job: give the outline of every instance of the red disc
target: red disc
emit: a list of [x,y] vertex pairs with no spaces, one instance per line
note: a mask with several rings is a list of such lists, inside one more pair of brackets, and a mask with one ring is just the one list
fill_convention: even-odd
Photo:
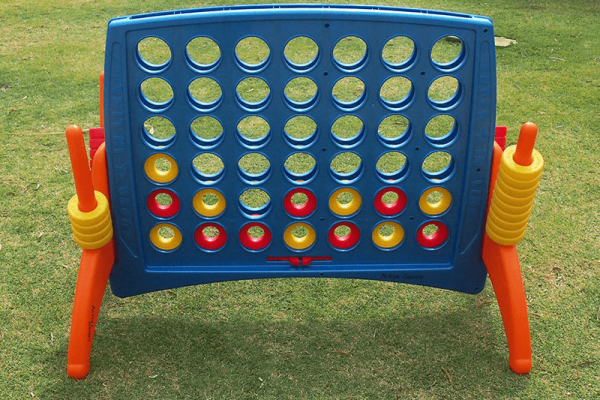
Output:
[[[376,210],[381,214],[387,216],[393,216],[397,215],[405,209],[407,202],[407,197],[404,191],[396,187],[387,187],[380,190],[377,194],[374,201],[374,205]],[[389,192],[397,194],[398,198],[392,203],[385,203],[382,199],[384,195]]]
[[[264,249],[270,244],[272,236],[270,229],[265,225],[261,223],[257,222],[252,222],[245,225],[240,229],[239,236],[240,243],[246,248],[253,251],[259,251]],[[263,235],[257,238],[250,235],[248,231],[254,227],[258,227],[262,229],[264,233]]]
[[[180,202],[179,198],[173,191],[166,189],[157,189],[150,193],[147,199],[147,206],[151,213],[158,217],[164,218],[168,218],[172,217],[178,213],[180,209]],[[160,205],[156,199],[156,197],[161,194],[167,194],[171,199],[171,203],[167,205]]]
[[[317,199],[314,193],[308,189],[302,188],[297,188],[289,191],[286,195],[283,202],[285,210],[292,216],[297,217],[305,217],[311,214],[316,209],[317,203]],[[292,197],[296,194],[303,194],[307,197],[307,201],[305,203],[297,205],[292,202]]]
[[[349,249],[355,246],[358,242],[360,238],[360,231],[358,227],[354,224],[350,222],[338,222],[332,226],[329,230],[328,235],[328,239],[331,245],[336,248],[341,249]],[[350,232],[344,236],[341,237],[335,234],[335,230],[342,225],[347,226],[350,230]]]
[[[449,231],[446,225],[439,221],[428,221],[420,226],[417,233],[417,242],[422,246],[426,248],[435,248],[443,244],[447,239],[449,235]],[[423,232],[425,227],[430,226],[428,225],[432,225],[437,228],[435,232],[431,235],[427,235]]]
[[[203,249],[211,251],[215,251],[219,250],[226,244],[227,240],[227,234],[224,228],[220,225],[215,223],[209,222],[201,225],[195,230],[194,236],[196,243]],[[203,231],[207,228],[215,228],[219,233],[215,236],[207,236]]]

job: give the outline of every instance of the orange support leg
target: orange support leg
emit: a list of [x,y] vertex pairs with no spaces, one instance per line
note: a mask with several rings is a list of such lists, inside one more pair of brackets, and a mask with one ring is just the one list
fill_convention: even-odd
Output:
[[113,239],[102,248],[93,250],[83,248],[74,301],[68,352],[68,360],[67,371],[70,378],[81,379],[88,375],[90,368],[90,355],[96,324],[104,293],[115,258]]
[[[68,360],[67,371],[69,376],[76,379],[82,379],[87,375],[90,369],[90,354],[97,320],[106,286],[115,260],[114,244],[112,233],[108,242],[91,240],[91,245],[84,240],[85,247],[82,254],[74,300],[68,354]],[[95,199],[104,197],[108,200],[108,179],[104,144],[99,148],[93,163],[93,170],[90,175],[82,130],[77,127],[68,127],[67,132],[67,137],[74,175],[76,184],[78,207],[82,213],[74,226],[74,232],[76,231],[85,239],[106,228],[106,224],[111,224],[109,214],[104,223],[96,223],[98,212],[99,205]],[[90,226],[85,223],[88,219],[93,221]],[[82,202],[87,211],[81,210]],[[98,243],[99,247],[95,247],[93,243]]]
[[497,298],[503,321],[509,349],[509,366],[515,373],[522,374],[529,373],[532,367],[532,358],[531,343],[526,298],[521,273],[516,246],[503,246],[492,241],[486,233],[484,237],[483,252],[483,260],[485,264]]
[[[532,367],[532,356],[527,304],[517,252],[513,233],[499,230],[506,235],[508,239],[501,237],[498,241],[506,241],[511,243],[500,244],[490,238],[486,229],[483,246],[482,255],[496,295],[504,324],[509,350],[509,366],[515,373],[524,374],[529,373]],[[538,127],[531,123],[527,123],[522,126],[517,145],[512,158],[511,163],[523,167],[527,167],[533,164],[535,157],[537,162],[531,169],[535,171],[538,181],[543,165],[543,161],[538,153],[533,150]],[[502,200],[495,199],[495,191],[502,162],[506,162],[501,146],[495,143],[488,203],[488,225],[490,208],[495,206],[493,202]],[[511,175],[519,178],[515,180],[522,185],[530,186],[530,190],[536,190],[537,180],[530,181],[532,173],[526,168],[510,167],[518,172]],[[515,207],[520,202],[519,191],[515,190],[508,197]],[[514,218],[509,214],[505,214],[504,218]],[[507,191],[506,183],[502,183]],[[522,219],[522,215],[515,216]],[[508,198],[504,193],[503,198]]]

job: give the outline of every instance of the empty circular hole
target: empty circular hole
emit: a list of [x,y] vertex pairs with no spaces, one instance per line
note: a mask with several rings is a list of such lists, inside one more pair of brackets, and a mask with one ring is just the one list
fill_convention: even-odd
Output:
[[349,184],[357,181],[362,175],[364,168],[361,157],[357,153],[351,152],[343,152],[338,154],[331,160],[330,167],[330,172],[334,180],[342,184]]
[[205,77],[200,77],[191,82],[188,88],[188,92],[189,98],[193,106],[194,106],[201,111],[212,111],[219,105],[222,99],[222,89],[218,82],[211,78]]
[[267,105],[271,95],[269,86],[263,79],[255,77],[248,77],[239,82],[236,88],[236,95],[241,107],[247,111],[260,111]]
[[454,106],[460,101],[461,93],[462,93],[459,81],[455,77],[449,76],[442,76],[433,81],[428,90],[428,98],[431,103],[438,108],[447,109]]
[[202,153],[193,158],[192,163],[192,171],[194,176],[200,183],[207,184],[214,184],[218,182],[223,178],[225,171],[225,167],[221,158],[215,154],[211,153]]
[[368,51],[367,46],[364,40],[356,36],[346,36],[339,40],[336,44],[333,50],[333,55],[334,61],[338,68],[346,72],[354,72],[359,70],[365,65],[368,60]]
[[406,156],[400,152],[390,151],[391,152],[384,153],[378,160],[376,164],[376,171],[378,176],[383,182],[390,183],[397,183],[406,177],[408,173],[408,160]]
[[361,107],[366,99],[366,87],[364,83],[359,77],[344,77],[338,80],[334,85],[332,89],[332,97],[337,107],[345,111],[353,111]]
[[454,161],[452,157],[448,152],[438,151],[428,155],[423,162],[422,167],[422,171],[425,177],[430,181],[434,183],[438,183],[446,181],[453,175],[454,169]]
[[300,112],[310,110],[317,102],[318,89],[317,85],[312,79],[305,77],[297,77],[290,80],[286,85],[284,89],[284,98],[287,104],[292,110]]
[[246,183],[252,185],[257,185],[263,183],[269,178],[271,170],[270,166],[270,162],[268,158],[262,154],[258,153],[247,153],[238,160],[238,169],[239,177]]
[[457,68],[461,64],[465,57],[465,53],[462,40],[456,36],[445,36],[436,41],[431,51],[431,59],[436,67],[443,70],[451,70]]
[[204,36],[200,36],[191,40],[186,47],[186,53],[188,61],[192,67],[200,72],[209,72],[215,69],[218,65],[221,59],[221,52],[219,46],[213,39]]
[[239,197],[239,204],[241,213],[248,218],[255,219],[261,218],[268,214],[271,208],[271,204],[270,197],[267,192],[261,189],[254,188],[252,189],[248,189],[241,193]]
[[401,115],[396,114],[388,116],[381,121],[378,128],[378,137],[381,143],[387,147],[396,148],[403,146],[409,141],[411,134],[411,128],[409,120],[405,117]]
[[290,146],[299,149],[307,148],[315,142],[317,137],[317,124],[311,117],[300,115],[302,116],[294,116],[287,121],[284,127],[284,137]]
[[238,42],[235,48],[236,60],[240,68],[245,71],[251,73],[259,72],[265,68],[270,60],[270,50],[268,44],[263,39],[252,36],[243,39]]
[[260,148],[267,144],[270,138],[270,125],[264,118],[257,116],[246,116],[237,125],[237,132],[239,141],[246,147],[250,149],[255,149]]
[[395,71],[407,70],[416,59],[416,54],[414,42],[413,40],[405,36],[395,36],[386,42],[382,51],[382,59],[387,67]]
[[458,135],[458,125],[456,120],[452,115],[445,114],[435,116],[429,120],[425,128],[425,135],[428,141],[434,146],[446,146],[452,144]]
[[364,122],[360,118],[354,115],[345,115],[336,119],[332,125],[331,130],[332,140],[339,146],[345,148],[351,148],[356,146],[361,143],[365,136]]
[[170,84],[162,78],[152,77],[143,81],[140,86],[140,98],[143,105],[147,108],[152,111],[158,112],[166,110],[173,102],[174,98],[174,93]]
[[193,120],[190,126],[191,135],[193,142],[197,144],[200,148],[209,149],[215,147],[220,144],[223,138],[223,127],[219,120],[211,116],[202,116]]
[[380,92],[380,98],[385,107],[391,110],[399,110],[408,107],[414,98],[414,92],[412,83],[408,78],[400,76],[395,76],[386,80],[381,87]]
[[166,68],[170,62],[172,57],[171,51],[167,43],[163,40],[157,37],[147,37],[138,42],[137,51],[138,61],[143,68],[150,72],[158,72]]
[[143,132],[147,143],[156,148],[166,147],[174,141],[176,132],[173,123],[167,118],[159,116],[151,117],[145,120],[143,124]]
[[317,65],[319,54],[319,48],[316,42],[311,38],[304,36],[299,36],[290,40],[286,45],[284,49],[284,58],[288,66],[292,71],[300,73],[310,71]]
[[315,158],[311,154],[299,152],[291,155],[284,161],[284,172],[287,179],[292,183],[303,184],[312,181],[316,175],[317,170]]

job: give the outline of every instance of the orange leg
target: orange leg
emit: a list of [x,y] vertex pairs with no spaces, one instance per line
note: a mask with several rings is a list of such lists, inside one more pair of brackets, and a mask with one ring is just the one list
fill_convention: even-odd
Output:
[[74,300],[68,354],[68,362],[67,371],[69,376],[76,379],[82,379],[88,374],[90,367],[90,356],[94,333],[104,293],[115,258],[113,239],[102,248],[93,250],[83,249]]
[[[68,354],[68,360],[67,371],[69,376],[76,379],[82,379],[87,375],[90,369],[90,354],[97,320],[106,286],[115,260],[114,240],[110,239],[108,243],[101,247],[93,249],[83,248],[74,300]],[[80,200],[78,206],[84,205],[93,210],[96,206],[92,203],[94,189],[102,193],[109,199],[108,194],[109,188],[108,184],[105,146],[101,145],[94,159],[92,172],[90,175],[82,130],[77,127],[70,127],[67,131],[67,136],[78,197]]]
[[522,374],[529,373],[532,367],[532,360],[531,343],[526,299],[517,252],[515,245],[505,246],[498,244],[491,240],[486,233],[484,238],[483,251],[483,259],[495,291],[504,324],[509,350],[509,366],[515,373]]

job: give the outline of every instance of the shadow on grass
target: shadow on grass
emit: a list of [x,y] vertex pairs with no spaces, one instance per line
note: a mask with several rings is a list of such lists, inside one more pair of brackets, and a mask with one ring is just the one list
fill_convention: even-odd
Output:
[[472,310],[399,319],[392,316],[358,321],[298,321],[257,323],[249,320],[240,321],[206,322],[199,320],[168,319],[161,316],[120,319],[101,318],[92,354],[92,368],[89,376],[81,382],[66,378],[66,348],[62,349],[49,360],[52,375],[64,377],[41,394],[74,398],[275,398],[403,398],[407,396],[427,398],[500,397],[521,397],[529,379],[512,373],[508,368],[507,355],[502,337],[497,337],[489,326],[494,320],[473,305]]

